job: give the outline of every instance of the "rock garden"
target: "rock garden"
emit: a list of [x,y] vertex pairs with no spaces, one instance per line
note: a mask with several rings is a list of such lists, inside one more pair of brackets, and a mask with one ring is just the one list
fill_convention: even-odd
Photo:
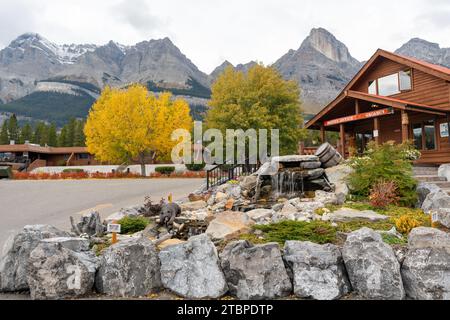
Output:
[[[81,298],[96,294],[114,298],[153,297],[161,292],[169,292],[178,297],[189,299],[212,299],[227,298],[260,300],[265,299],[305,299],[326,300],[349,299],[426,299],[449,300],[450,293],[450,196],[436,184],[418,183],[413,176],[410,147],[388,144],[372,146],[364,156],[344,161],[337,155],[330,156],[323,152],[315,156],[291,156],[274,158],[253,175],[240,177],[209,190],[196,190],[186,201],[175,203],[147,198],[144,204],[121,210],[102,221],[98,213],[93,212],[78,221],[71,219],[71,232],[44,225],[27,226],[7,243],[0,264],[0,292],[30,292],[31,299],[56,299]],[[121,232],[115,245],[106,231],[108,223],[121,224]],[[444,167],[439,171],[442,176],[447,172]]]

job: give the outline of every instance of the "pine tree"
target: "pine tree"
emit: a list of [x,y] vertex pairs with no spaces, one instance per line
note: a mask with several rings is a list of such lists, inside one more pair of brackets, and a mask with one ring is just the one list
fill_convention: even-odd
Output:
[[64,126],[61,131],[58,138],[58,145],[59,147],[63,147],[68,146],[67,139],[67,128],[68,127]]
[[74,146],[75,142],[75,138],[76,124],[76,119],[72,118],[67,125],[67,146]]
[[79,119],[76,123],[75,127],[74,142],[73,146],[78,146],[80,147],[85,146],[84,124],[84,122],[80,120]]
[[49,146],[56,147],[57,145],[57,131],[56,126],[55,124],[51,124],[48,128],[47,133],[48,142],[47,142]]
[[13,140],[16,142],[18,142],[19,138],[19,130],[17,118],[15,114],[13,114],[10,118],[8,122],[8,128],[9,136],[9,140]]
[[31,142],[33,137],[32,128],[30,124],[28,123],[21,128],[21,129],[19,141],[20,144],[24,144],[27,141]]
[[9,142],[8,125],[8,120],[5,120],[1,128],[0,133],[0,145],[4,145],[9,144],[10,140]]

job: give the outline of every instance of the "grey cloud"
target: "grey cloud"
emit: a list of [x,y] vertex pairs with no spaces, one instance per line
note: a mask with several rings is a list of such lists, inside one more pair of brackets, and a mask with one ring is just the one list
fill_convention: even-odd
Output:
[[0,47],[3,47],[7,45],[19,35],[28,32],[37,31],[37,26],[36,13],[39,7],[38,1],[33,1],[34,3],[24,0],[17,0],[15,1],[1,4],[0,17],[1,24],[0,39]]
[[132,2],[132,5],[130,5],[130,1],[125,0],[111,9],[119,20],[128,24],[140,33],[147,36],[152,34],[156,32],[165,27],[166,23],[156,16],[151,14],[151,10],[148,1],[142,0],[136,0]]

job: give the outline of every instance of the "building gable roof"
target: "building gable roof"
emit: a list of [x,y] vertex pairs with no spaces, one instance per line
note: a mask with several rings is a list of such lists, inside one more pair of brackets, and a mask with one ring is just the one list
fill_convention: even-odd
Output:
[[[351,97],[352,93],[357,93],[354,91],[350,90],[354,85],[370,68],[380,57],[382,57],[429,74],[450,82],[450,69],[445,67],[436,65],[413,58],[386,51],[387,50],[378,49],[375,53],[366,63],[335,99],[324,108],[306,124],[307,128],[312,126],[315,122],[327,113],[347,97]],[[395,104],[402,104],[437,110],[435,108],[406,101],[393,101],[397,99],[366,94],[361,92],[356,92],[359,94],[364,94],[369,97],[383,99],[391,102]]]

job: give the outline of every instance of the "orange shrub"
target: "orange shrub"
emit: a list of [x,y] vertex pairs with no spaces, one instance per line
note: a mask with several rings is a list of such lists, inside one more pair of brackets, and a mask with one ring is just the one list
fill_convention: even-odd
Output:
[[398,205],[400,198],[398,195],[398,190],[396,185],[394,181],[379,180],[372,188],[370,191],[369,199],[372,206],[379,208],[385,208],[390,205]]

